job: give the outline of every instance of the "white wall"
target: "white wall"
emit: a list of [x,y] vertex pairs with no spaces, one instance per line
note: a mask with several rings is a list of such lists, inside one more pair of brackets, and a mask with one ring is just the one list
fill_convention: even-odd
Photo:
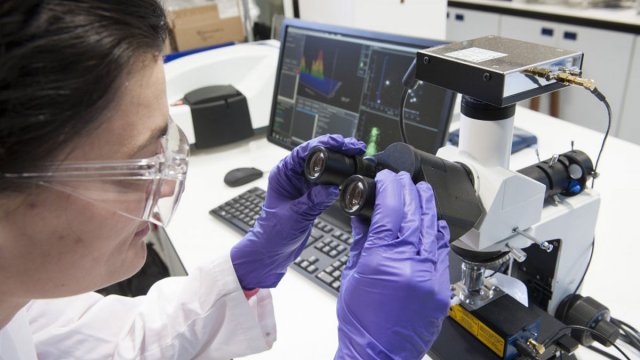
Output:
[[444,40],[446,29],[446,0],[313,0],[299,0],[300,18],[304,20],[366,29],[371,30],[432,39]]

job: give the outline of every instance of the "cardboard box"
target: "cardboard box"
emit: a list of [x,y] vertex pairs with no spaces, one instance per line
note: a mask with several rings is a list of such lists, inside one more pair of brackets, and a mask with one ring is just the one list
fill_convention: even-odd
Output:
[[224,43],[244,41],[245,37],[241,16],[221,17],[217,4],[209,4],[207,5],[171,10],[167,11],[171,29],[170,33],[172,48],[173,51],[182,51]]

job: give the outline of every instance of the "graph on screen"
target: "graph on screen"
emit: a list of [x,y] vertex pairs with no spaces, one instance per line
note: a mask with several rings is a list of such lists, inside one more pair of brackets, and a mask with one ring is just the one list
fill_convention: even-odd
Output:
[[342,82],[331,77],[335,74],[335,68],[338,56],[337,52],[334,53],[334,58],[331,62],[331,69],[325,77],[325,71],[324,50],[320,49],[315,56],[310,62],[304,56],[300,61],[300,81],[305,85],[315,90],[328,98],[333,97],[341,84]]

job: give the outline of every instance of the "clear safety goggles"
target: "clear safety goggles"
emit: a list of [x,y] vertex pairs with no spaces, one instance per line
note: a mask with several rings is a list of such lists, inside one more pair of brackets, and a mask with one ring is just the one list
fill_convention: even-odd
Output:
[[188,167],[189,143],[184,133],[170,118],[167,125],[167,132],[159,141],[158,154],[149,158],[132,160],[110,161],[66,162],[45,165],[42,171],[17,174],[1,174],[5,179],[27,180],[74,195],[134,219],[148,221],[164,227],[169,223],[182,195]]

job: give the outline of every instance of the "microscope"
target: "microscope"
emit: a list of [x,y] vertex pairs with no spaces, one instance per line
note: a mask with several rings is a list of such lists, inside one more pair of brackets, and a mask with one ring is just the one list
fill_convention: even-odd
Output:
[[[540,357],[546,352],[539,339],[541,329],[535,315],[521,307],[485,277],[485,269],[498,267],[503,263],[515,260],[510,275],[526,284],[529,301],[553,316],[563,301],[578,290],[589,261],[600,202],[599,194],[586,186],[589,179],[596,176],[591,160],[585,153],[573,149],[517,171],[509,170],[515,103],[574,84],[593,88],[593,84],[579,77],[582,65],[583,53],[526,43],[498,37],[487,37],[418,52],[416,78],[459,92],[463,95],[461,112],[459,147],[441,147],[436,156],[449,161],[465,164],[471,171],[476,191],[483,208],[482,215],[472,229],[451,244],[452,250],[462,258],[462,280],[453,285],[453,293],[460,305],[451,306],[450,316],[469,331],[472,326],[468,324],[474,317],[492,329],[478,338],[502,358],[510,358],[529,349]],[[508,319],[502,319],[501,312],[507,312]]]
[[[565,152],[517,171],[509,169],[516,103],[572,85],[595,89],[593,82],[580,77],[583,57],[582,53],[493,36],[430,48],[418,52],[414,72],[416,79],[458,92],[462,95],[459,146],[445,146],[434,155],[419,151],[404,143],[396,143],[374,156],[350,158],[321,148],[313,149],[304,165],[307,179],[320,183],[341,185],[340,205],[348,215],[371,216],[375,194],[375,173],[380,170],[407,171],[415,182],[425,180],[433,186],[439,218],[447,221],[451,230],[451,249],[461,260],[461,280],[452,285],[452,304],[449,317],[501,359],[529,358],[536,359],[552,358],[561,350],[571,352],[578,344],[551,344],[550,337],[561,338],[562,323],[554,318],[563,319],[571,309],[567,302],[578,291],[589,263],[600,202],[599,194],[587,186],[587,182],[597,176],[592,160],[584,152],[570,148]],[[519,303],[490,277],[488,269],[504,269],[507,265],[509,276],[526,285],[529,304]],[[614,342],[618,334],[603,321],[598,331]],[[457,347],[454,342],[441,347]]]

